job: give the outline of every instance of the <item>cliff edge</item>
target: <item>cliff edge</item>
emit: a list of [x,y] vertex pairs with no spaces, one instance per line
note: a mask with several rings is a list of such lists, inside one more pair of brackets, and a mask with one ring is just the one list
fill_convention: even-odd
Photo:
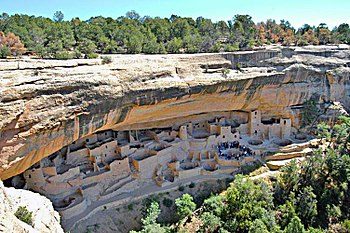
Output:
[[145,129],[155,127],[167,127],[185,117],[206,113],[224,111],[249,111],[257,109],[270,116],[290,118],[297,129],[300,124],[298,115],[305,101],[312,99],[321,104],[338,100],[346,109],[350,107],[349,48],[334,46],[330,47],[282,48],[278,47],[257,51],[216,54],[174,55],[112,55],[112,63],[102,65],[100,59],[92,60],[72,60],[68,61],[38,60],[26,58],[19,60],[0,60],[0,178],[4,180],[21,173],[42,159],[81,138],[96,132],[109,129],[118,130]]

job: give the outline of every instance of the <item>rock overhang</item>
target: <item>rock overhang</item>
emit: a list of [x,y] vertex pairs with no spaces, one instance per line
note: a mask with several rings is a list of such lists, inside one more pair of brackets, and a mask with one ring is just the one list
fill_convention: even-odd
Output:
[[[13,61],[0,62],[2,76],[0,84],[0,130],[1,134],[0,145],[0,178],[5,179],[22,172],[41,159],[80,138],[98,131],[109,129],[131,129],[143,127],[152,127],[159,122],[168,122],[186,116],[209,112],[235,110],[251,110],[255,109],[268,110],[273,115],[295,118],[289,107],[302,104],[306,100],[317,94],[319,101],[338,101],[345,97],[349,90],[349,69],[344,67],[348,62],[337,59],[327,58],[332,67],[327,66],[327,71],[321,69],[320,57],[308,54],[304,60],[295,59],[295,56],[302,56],[301,52],[290,58],[283,58],[288,65],[282,72],[243,72],[233,68],[227,76],[222,72],[228,65],[240,62],[247,67],[258,64],[262,67],[271,65],[267,59],[277,59],[283,57],[281,50],[275,49],[271,51],[259,51],[257,56],[254,52],[243,52],[219,54],[181,55],[120,55],[112,56],[112,63],[108,65],[100,65],[99,60],[48,61],[25,59],[17,62],[17,70]],[[329,78],[341,88],[342,93],[329,95]],[[272,67],[279,65],[275,62]],[[306,59],[308,63],[302,62]]]

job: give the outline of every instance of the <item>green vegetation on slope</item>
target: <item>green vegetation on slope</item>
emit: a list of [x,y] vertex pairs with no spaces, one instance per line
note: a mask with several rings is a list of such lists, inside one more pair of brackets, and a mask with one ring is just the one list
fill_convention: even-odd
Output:
[[[225,192],[219,195],[214,195],[207,199],[199,209],[195,210],[195,204],[190,196],[186,194],[176,200],[177,214],[180,219],[178,223],[168,226],[162,226],[155,221],[160,212],[157,203],[153,203],[146,217],[143,221],[143,228],[140,232],[235,232],[266,233],[270,232],[281,233],[319,233],[323,232],[346,233],[350,232],[350,117],[342,116],[334,127],[323,124],[319,126],[319,134],[326,142],[327,147],[324,151],[318,150],[311,156],[304,161],[299,163],[293,161],[282,169],[277,179],[253,180],[246,176],[238,175]],[[151,224],[146,220],[152,218]]]
[[[48,18],[16,14],[11,16],[5,13],[0,16],[0,56],[5,57],[9,55],[21,55],[24,51],[23,43],[27,51],[40,57],[64,59],[80,58],[83,54],[85,58],[94,58],[99,53],[111,54],[116,53],[128,53],[132,54],[141,53],[153,54],[172,53],[187,53],[233,51],[239,49],[250,48],[254,46],[275,43],[280,43],[284,45],[298,45],[338,43],[350,43],[350,30],[349,25],[344,23],[331,30],[325,24],[321,24],[317,27],[312,27],[307,24],[297,30],[291,26],[288,21],[283,20],[279,23],[273,20],[269,20],[255,24],[250,15],[236,15],[228,22],[223,21],[213,22],[209,19],[201,17],[195,19],[173,15],[169,18],[150,17],[146,16],[142,17],[133,10],[116,19],[99,16],[83,21],[78,18],[74,18],[69,21],[64,21],[64,15],[61,11],[55,13],[52,20]],[[11,43],[3,42],[1,32],[12,37],[16,35],[22,41],[15,46]]]
[[27,209],[28,208],[24,206],[20,206],[16,211],[14,215],[20,220],[32,226],[33,225],[33,221],[32,212],[31,212]]

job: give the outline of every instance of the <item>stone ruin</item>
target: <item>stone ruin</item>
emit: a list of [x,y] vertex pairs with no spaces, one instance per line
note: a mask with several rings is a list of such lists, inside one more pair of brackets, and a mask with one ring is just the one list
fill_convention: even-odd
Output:
[[271,151],[278,151],[281,146],[280,142],[299,143],[307,139],[300,140],[297,136],[297,131],[292,125],[290,119],[272,119],[262,120],[260,110],[248,112],[223,112],[217,117],[202,121],[198,120],[190,121],[183,124],[174,124],[173,127],[140,130],[118,131],[108,130],[89,135],[76,141],[37,163],[23,173],[12,180],[14,186],[24,185],[28,189],[41,193],[51,200],[64,219],[68,219],[80,214],[97,201],[106,200],[118,195],[126,190],[131,191],[139,187],[139,182],[154,182],[159,186],[164,187],[170,184],[190,179],[194,177],[218,174],[231,174],[242,166],[264,158]]

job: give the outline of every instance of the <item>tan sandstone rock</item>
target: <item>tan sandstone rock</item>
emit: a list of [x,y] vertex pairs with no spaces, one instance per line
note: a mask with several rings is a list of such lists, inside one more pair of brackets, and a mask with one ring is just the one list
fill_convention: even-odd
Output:
[[[11,188],[5,188],[2,182],[0,180],[0,232],[9,232],[18,233],[22,232],[45,233],[63,233],[63,230],[60,224],[60,217],[58,213],[54,210],[51,202],[46,198],[38,194],[29,191]],[[19,206],[25,206],[28,210],[32,212],[33,226],[28,225],[17,218],[14,214]]]
[[[75,60],[63,62],[25,59],[17,61],[0,61],[0,179],[6,179],[24,171],[37,162],[76,140],[100,130],[113,129],[118,130],[141,129],[170,126],[176,122],[184,121],[189,117],[200,114],[222,111],[250,111],[258,108],[264,116],[290,118],[294,127],[299,127],[300,106],[311,97],[319,102],[338,101],[347,109],[350,105],[349,92],[350,88],[348,58],[328,58],[323,66],[322,51],[312,52],[309,47],[301,51],[288,50],[289,58],[285,55],[285,50],[277,48],[270,50],[217,54],[177,55],[112,55],[112,64],[100,65],[98,60],[89,61]],[[253,66],[266,68],[241,71],[232,69],[228,75],[223,75],[221,71],[238,63],[249,67]],[[330,48],[336,53],[338,48]]]

